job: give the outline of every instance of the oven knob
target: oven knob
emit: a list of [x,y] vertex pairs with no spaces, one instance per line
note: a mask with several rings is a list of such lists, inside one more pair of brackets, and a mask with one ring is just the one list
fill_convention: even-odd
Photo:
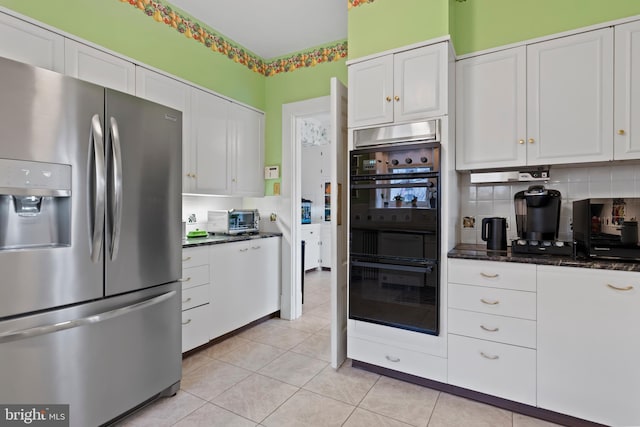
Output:
[[552,242],[548,241],[543,241],[543,246],[549,247],[549,245],[550,247]]
[[564,242],[560,241],[556,241],[555,244],[556,247],[562,247],[564,246]]
[[392,162],[393,165],[398,165],[399,163],[397,159],[393,159]]
[[406,158],[405,160],[406,164],[410,164],[412,163],[412,159],[410,158]]
[[531,240],[529,243],[530,246],[538,246],[539,244],[540,243],[536,240]]
[[426,157],[421,157],[421,159],[420,159],[422,163],[426,163],[428,162],[428,158]]

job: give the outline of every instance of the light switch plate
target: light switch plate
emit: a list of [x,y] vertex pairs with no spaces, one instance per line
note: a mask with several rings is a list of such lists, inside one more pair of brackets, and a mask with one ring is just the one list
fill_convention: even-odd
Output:
[[264,178],[267,179],[278,179],[279,177],[279,166],[275,165],[277,166],[267,166],[265,167]]

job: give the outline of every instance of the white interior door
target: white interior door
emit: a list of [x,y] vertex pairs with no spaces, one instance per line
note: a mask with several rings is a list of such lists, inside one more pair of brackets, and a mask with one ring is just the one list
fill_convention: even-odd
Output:
[[333,317],[331,324],[331,366],[336,369],[346,360],[347,350],[347,280],[348,272],[347,263],[348,249],[347,206],[348,180],[347,161],[348,157],[347,118],[347,89],[335,76],[331,81],[331,93],[330,97],[331,113],[331,139],[334,143],[330,144],[331,170],[331,224],[332,230],[331,237],[332,253],[331,266],[331,312]]

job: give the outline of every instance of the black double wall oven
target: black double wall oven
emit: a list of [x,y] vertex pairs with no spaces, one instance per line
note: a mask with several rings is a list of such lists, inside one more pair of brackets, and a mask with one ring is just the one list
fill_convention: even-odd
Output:
[[350,255],[349,318],[430,334],[438,335],[439,304],[440,190],[440,142],[396,144],[353,150],[350,155]]

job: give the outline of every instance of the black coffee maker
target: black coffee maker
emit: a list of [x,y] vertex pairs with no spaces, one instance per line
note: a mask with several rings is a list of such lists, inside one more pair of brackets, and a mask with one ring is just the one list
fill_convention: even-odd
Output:
[[547,189],[542,185],[532,185],[526,190],[515,193],[514,200],[518,238],[522,240],[535,241],[555,241],[558,236],[559,223],[561,203],[561,194],[558,190]]

